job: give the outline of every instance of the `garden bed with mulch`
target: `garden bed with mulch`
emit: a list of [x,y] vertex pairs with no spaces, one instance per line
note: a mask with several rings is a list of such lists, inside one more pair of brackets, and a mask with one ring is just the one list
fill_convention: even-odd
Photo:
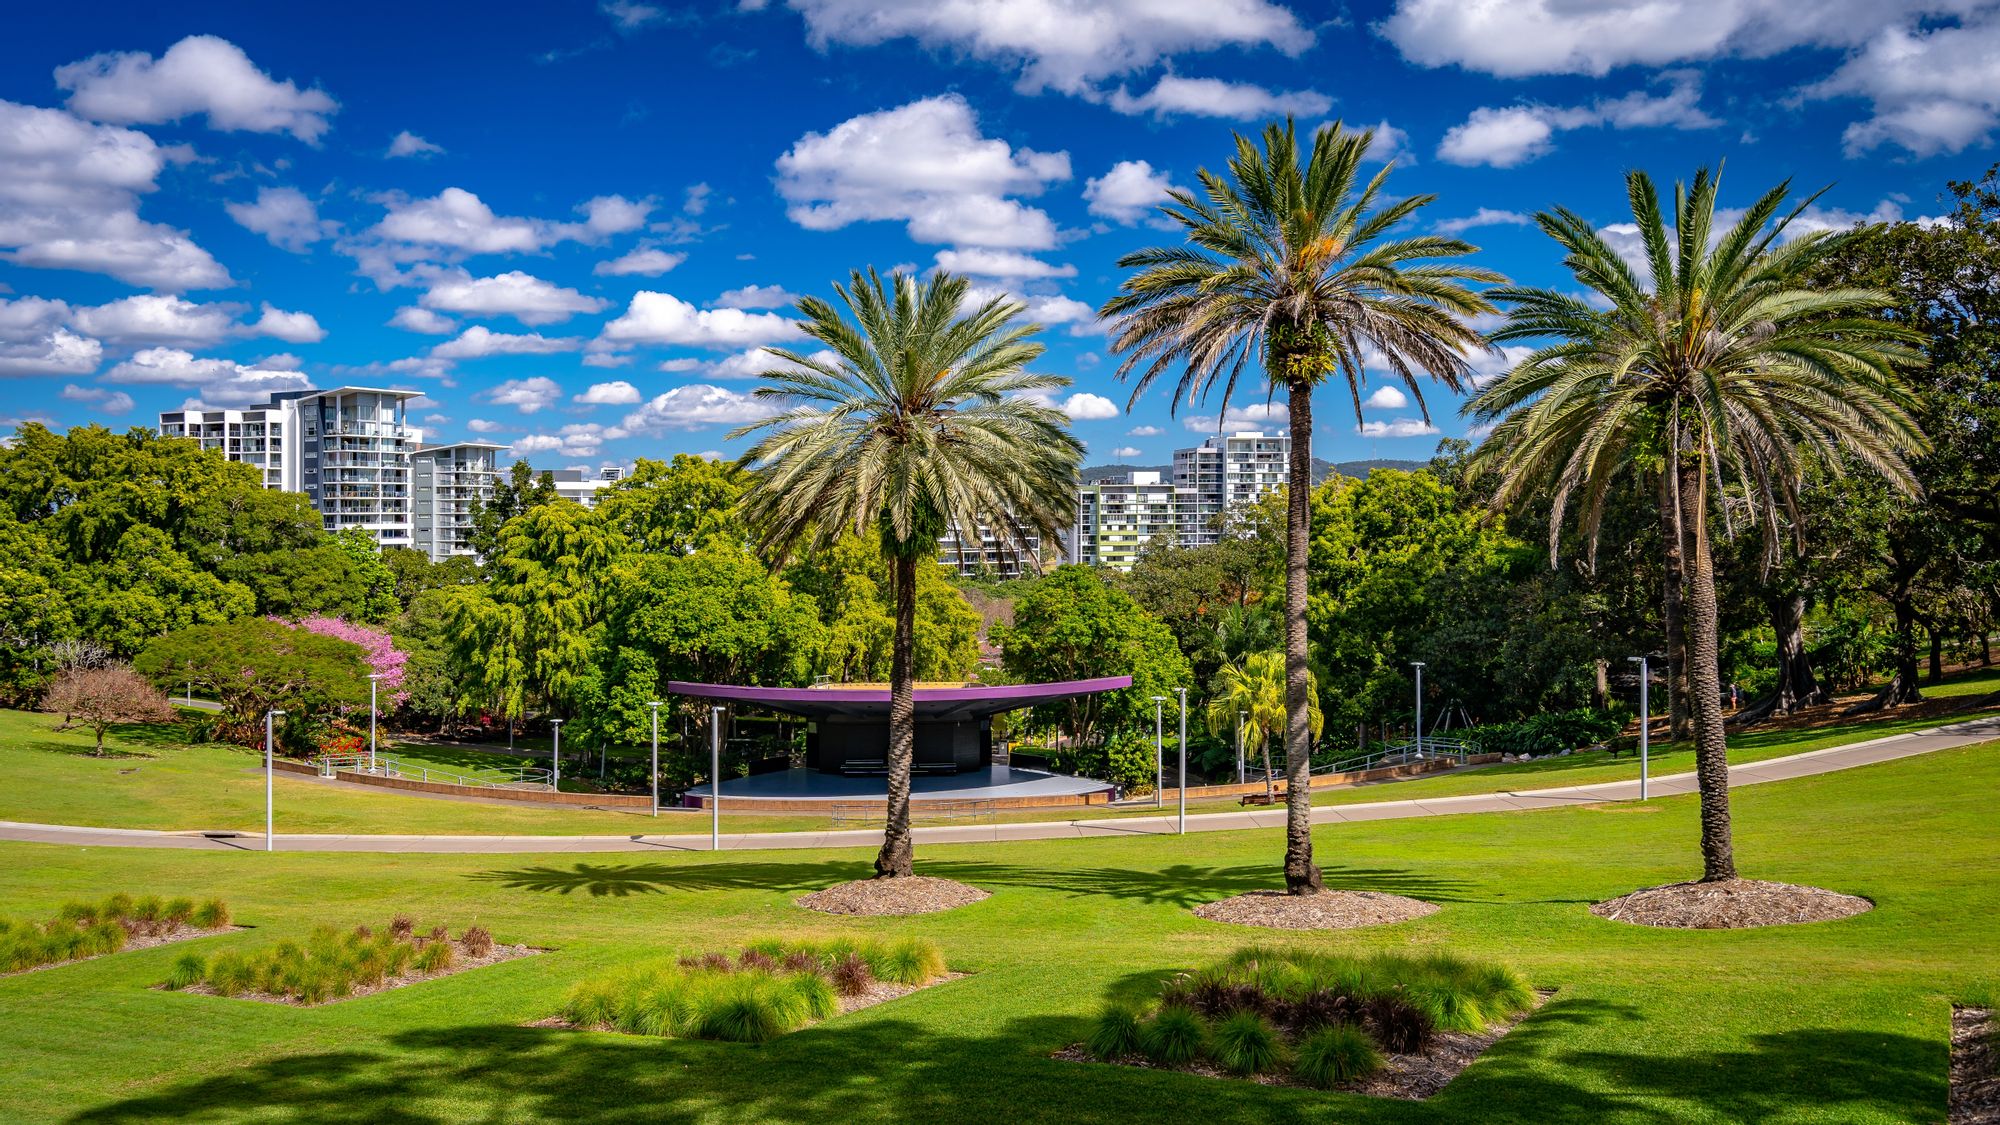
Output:
[[833,1017],[855,1012],[967,975],[948,970],[938,946],[920,938],[891,943],[843,940],[816,942],[765,940],[745,946],[733,957],[720,952],[627,966],[578,983],[570,991],[560,1013],[528,1025],[659,1037],[762,1043]]
[[2000,1125],[2000,1020],[1991,1009],[1955,1006],[1952,1013],[1949,1112],[1949,1125]]
[[1862,914],[1874,908],[1871,900],[1815,887],[1740,878],[1713,882],[1686,882],[1641,889],[1591,906],[1590,912],[1604,919],[1646,926],[1693,929],[1736,929],[1799,924],[1836,920]]
[[1382,892],[1334,890],[1307,895],[1293,895],[1278,891],[1254,891],[1195,907],[1194,914],[1207,920],[1245,926],[1297,930],[1339,930],[1391,924],[1428,916],[1439,911],[1438,905],[1411,898]]
[[898,916],[936,913],[975,903],[990,897],[990,892],[948,879],[924,876],[853,880],[803,896],[796,902],[802,907],[826,913],[860,916]]
[[1164,981],[1156,1000],[1142,1007],[1107,1006],[1088,1040],[1055,1051],[1055,1059],[1178,1071],[1208,1077],[1234,1077],[1263,1084],[1329,1089],[1417,1101],[1435,1094],[1554,993],[1535,990],[1508,967],[1443,954],[1350,956],[1251,946],[1214,965]]
[[98,903],[66,903],[53,918],[41,921],[0,920],[0,979],[17,974],[57,968],[123,952],[135,951],[245,929],[232,923],[227,905],[218,899],[198,904],[184,898],[163,901],[154,895],[136,899],[120,893]]
[[[1445,1031],[1434,1032],[1423,1053],[1385,1053],[1382,1069],[1368,1078],[1328,1087],[1336,1091],[1403,1100],[1420,1101],[1435,1095],[1528,1016],[1533,1010],[1499,1020],[1477,1033]],[[1170,1069],[1211,1078],[1250,1080],[1262,1085],[1314,1088],[1309,1084],[1285,1073],[1238,1075],[1204,1060],[1180,1067],[1165,1067],[1137,1054],[1101,1061],[1083,1044],[1075,1044],[1053,1054],[1055,1059],[1090,1063],[1107,1062],[1153,1069]],[[1537,990],[1535,1009],[1548,1001],[1554,990]]]
[[400,915],[379,934],[364,925],[345,932],[326,925],[316,929],[304,942],[284,940],[258,951],[228,951],[207,959],[192,951],[175,960],[168,979],[155,987],[162,990],[307,1007],[355,999],[541,953],[543,949],[523,944],[498,944],[482,926],[470,926],[455,940],[442,924],[420,934],[412,920]]

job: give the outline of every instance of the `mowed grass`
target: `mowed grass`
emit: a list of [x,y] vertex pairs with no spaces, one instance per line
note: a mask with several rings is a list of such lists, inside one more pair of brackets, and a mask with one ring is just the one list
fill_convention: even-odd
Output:
[[[0,710],[0,820],[142,829],[263,831],[264,785],[260,753],[224,745],[189,745],[174,724],[120,727],[106,742],[114,756],[91,758],[88,731],[55,731],[56,716]],[[514,805],[494,800],[442,799],[280,773],[275,781],[279,833],[496,834],[569,835],[705,834],[708,813],[669,809],[657,819],[643,812]],[[1316,806],[1536,789],[1634,779],[1640,771],[1635,756],[1596,752],[1493,765],[1413,779],[1323,790],[1313,795]],[[1974,713],[1916,718],[1889,713],[1834,727],[1730,733],[1731,761],[1741,764],[1916,730],[1971,717]],[[471,748],[385,742],[382,753],[406,763],[460,771],[487,765],[547,765],[548,758],[512,758]],[[817,831],[831,826],[827,816],[729,812],[725,805],[724,832]],[[1017,823],[1157,815],[1149,802],[1128,806],[1003,811],[995,819]],[[2000,670],[1973,670],[1924,687],[1927,697],[1967,699],[2000,690]],[[1650,758],[1653,776],[1693,770],[1692,748],[1659,745]],[[1236,798],[1189,801],[1193,813],[1235,811]]]
[[[1397,926],[1345,933],[1282,934],[1201,922],[1192,905],[1279,882],[1282,833],[1267,831],[919,847],[918,870],[987,887],[990,899],[945,914],[907,919],[836,918],[797,908],[799,894],[867,873],[869,850],[635,856],[344,855],[0,845],[0,913],[43,915],[64,900],[130,892],[226,898],[248,931],[0,980],[0,1117],[27,1122],[279,1121],[1072,1122],[1943,1121],[1949,1002],[1990,989],[2000,934],[2000,743],[1740,790],[1735,796],[1737,853],[1747,876],[1815,884],[1870,897],[1878,908],[1843,922],[1736,932],[1653,931],[1594,918],[1588,903],[1697,871],[1695,800],[1333,825],[1315,832],[1329,885],[1406,893],[1442,904],[1436,915]],[[1052,1059],[1051,1050],[1085,1039],[1105,1003],[1142,1001],[1171,973],[1212,962],[1252,942],[1343,954],[1439,951],[1507,963],[1556,996],[1429,1103],[1414,1104]],[[966,977],[754,1047],[576,1032],[526,1025],[556,1013],[574,982],[643,959],[699,952],[778,934],[793,940],[931,938]],[[497,940],[551,947],[545,954],[313,1010],[151,990],[181,952],[242,949],[401,912],[487,926]]]

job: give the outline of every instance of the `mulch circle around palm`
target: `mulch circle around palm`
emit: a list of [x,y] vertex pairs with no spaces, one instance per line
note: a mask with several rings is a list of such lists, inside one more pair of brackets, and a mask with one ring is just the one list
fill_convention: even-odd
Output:
[[2000,1125],[2000,1019],[1992,1010],[1973,1007],[1954,1007],[1952,1018],[1949,1111],[1948,1121],[1953,1125]]
[[929,914],[968,905],[990,897],[990,892],[948,879],[922,876],[853,880],[809,894],[796,901],[805,908],[833,914],[879,916]]
[[1610,920],[1657,927],[1700,929],[1735,929],[1820,922],[1850,917],[1869,911],[1874,905],[1868,899],[1815,887],[1739,878],[1712,882],[1685,882],[1641,889],[1591,906],[1591,913]]
[[1430,915],[1441,909],[1435,904],[1394,894],[1366,891],[1332,890],[1306,895],[1292,895],[1281,891],[1267,890],[1251,892],[1195,907],[1194,914],[1207,920],[1240,925],[1295,930],[1349,929],[1396,923]]

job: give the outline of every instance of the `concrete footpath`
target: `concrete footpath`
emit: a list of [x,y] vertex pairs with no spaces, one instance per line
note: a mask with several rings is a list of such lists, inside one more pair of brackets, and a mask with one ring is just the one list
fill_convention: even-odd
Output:
[[[469,836],[276,834],[278,851],[408,853],[518,853],[709,851],[709,833],[695,834],[607,836]],[[1732,787],[1807,777],[2000,739],[2000,715],[1731,767]],[[1591,785],[1315,807],[1311,819],[1319,824],[1510,811],[1639,800],[1638,780]],[[0,840],[83,846],[262,851],[266,842],[261,834],[182,832],[99,828],[0,821]],[[921,845],[1176,833],[1177,816],[1165,816],[916,828],[915,837]],[[723,850],[756,850],[880,846],[880,829],[722,834]],[[1188,815],[1187,831],[1200,832],[1280,827],[1286,822],[1284,808]],[[1652,777],[1649,786],[1650,798],[1697,792],[1692,772]]]

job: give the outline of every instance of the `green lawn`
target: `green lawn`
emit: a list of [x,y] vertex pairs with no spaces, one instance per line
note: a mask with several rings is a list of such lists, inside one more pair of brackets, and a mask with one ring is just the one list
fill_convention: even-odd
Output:
[[[218,745],[188,746],[172,726],[123,727],[108,742],[120,757],[92,758],[86,731],[54,732],[54,716],[0,710],[0,819],[124,828],[262,830],[264,805],[260,753]],[[277,780],[278,831],[341,833],[614,835],[705,832],[707,814],[667,811],[657,820],[643,813],[503,805],[494,802],[445,800],[281,774]],[[1323,805],[1461,795],[1606,782],[1638,777],[1637,759],[1596,753],[1482,767],[1423,778],[1320,791],[1313,803]],[[1892,713],[1836,728],[1731,734],[1731,761],[1743,763],[1928,727],[1951,719],[1898,717]],[[384,751],[407,763],[457,770],[525,761],[470,748],[384,742]],[[729,813],[725,807],[724,829],[731,832],[819,830],[830,826],[826,816]],[[1155,815],[1146,804],[1126,809],[1058,809],[1003,813],[1010,822]],[[1924,690],[1931,697],[1968,697],[2000,690],[2000,669],[1962,675]],[[1660,746],[1651,757],[1655,776],[1692,770],[1692,749]],[[1194,813],[1234,810],[1234,798],[1189,802]]]
[[[12,1121],[665,1121],[1384,1122],[1941,1121],[1945,1114],[1948,1004],[1990,987],[2000,931],[2000,743],[1742,790],[1735,797],[1738,854],[1748,875],[1816,884],[1871,897],[1878,909],[1844,922],[1740,932],[1651,931],[1591,917],[1587,903],[1696,870],[1694,800],[1325,826],[1315,834],[1330,885],[1416,894],[1444,908],[1414,923],[1346,934],[1275,935],[1198,921],[1190,905],[1275,882],[1283,835],[1271,831],[920,847],[918,869],[990,888],[991,899],[944,915],[906,920],[834,919],[794,907],[799,894],[867,871],[867,850],[586,857],[176,852],[0,844],[0,912],[42,915],[63,901],[125,891],[224,897],[252,930],[200,942],[209,951],[302,936],[315,923],[379,923],[396,910],[553,948],[553,953],[309,1011],[151,990],[179,950],[145,950],[0,980],[0,1116]],[[1048,1059],[1049,1051],[1083,1037],[1095,1008],[1256,939],[1336,950],[1439,948],[1510,962],[1557,996],[1429,1104],[1407,1104]],[[930,936],[971,976],[755,1048],[531,1028],[579,977],[634,958],[719,947],[761,934]]]

